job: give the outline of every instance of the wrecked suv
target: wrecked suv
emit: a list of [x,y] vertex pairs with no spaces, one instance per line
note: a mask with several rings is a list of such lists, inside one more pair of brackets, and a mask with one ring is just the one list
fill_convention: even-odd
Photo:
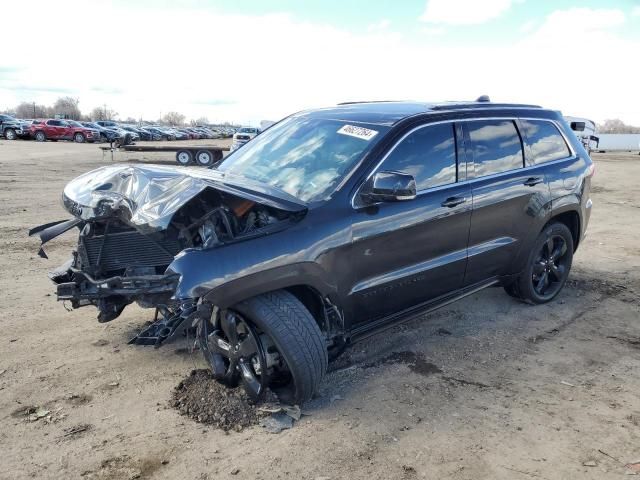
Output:
[[157,345],[186,330],[193,331],[214,376],[232,386],[240,383],[257,399],[269,386],[285,402],[301,403],[311,398],[326,371],[328,361],[352,341],[488,287],[500,285],[511,295],[534,305],[552,300],[562,288],[571,269],[572,257],[586,230],[591,206],[589,195],[593,163],[559,113],[533,106],[494,104],[482,99],[478,102],[435,104],[393,102],[355,103],[295,114],[272,126],[212,169],[131,165],[107,166],[78,177],[65,187],[62,202],[74,218],[33,229],[43,243],[73,228],[79,231],[78,245],[68,263],[51,273],[59,298],[75,308],[94,305],[100,322],[115,320],[129,303],[156,310],[156,320],[131,342]]

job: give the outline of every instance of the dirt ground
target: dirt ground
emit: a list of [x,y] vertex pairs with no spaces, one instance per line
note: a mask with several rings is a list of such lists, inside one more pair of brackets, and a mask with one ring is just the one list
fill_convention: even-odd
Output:
[[[25,234],[32,226],[69,217],[60,204],[60,193],[68,179],[109,162],[94,145],[0,141],[0,243],[2,266],[0,277],[0,478],[175,479],[451,479],[615,479],[634,472],[633,463],[640,462],[640,197],[640,155],[595,155],[594,206],[587,238],[576,253],[570,283],[553,303],[535,307],[519,304],[498,288],[486,290],[425,317],[354,345],[334,364],[315,400],[303,408],[304,416],[289,430],[270,435],[260,425],[226,433],[192,421],[169,406],[173,390],[194,369],[206,367],[197,352],[191,355],[185,339],[157,348],[127,346],[127,340],[151,317],[153,312],[130,306],[118,320],[100,326],[91,307],[69,312],[57,302],[46,272],[65,261],[76,240],[73,232],[50,243],[48,261],[37,257],[38,242]],[[172,156],[132,154],[115,160],[173,162]]]

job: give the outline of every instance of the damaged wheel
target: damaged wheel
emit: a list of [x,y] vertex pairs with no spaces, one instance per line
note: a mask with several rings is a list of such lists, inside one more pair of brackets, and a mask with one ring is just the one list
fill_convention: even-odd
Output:
[[261,399],[268,385],[283,403],[301,404],[311,399],[326,371],[327,365],[327,351],[321,331],[309,311],[291,293],[284,291],[276,291],[249,299],[238,304],[231,310],[221,311],[218,319],[203,321],[200,326],[198,337],[201,349],[216,378],[231,386],[241,383],[249,395],[255,400]]

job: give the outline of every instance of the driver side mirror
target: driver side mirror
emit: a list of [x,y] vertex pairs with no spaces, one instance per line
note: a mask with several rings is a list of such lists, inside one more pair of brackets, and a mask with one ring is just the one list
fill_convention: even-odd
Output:
[[417,196],[415,178],[409,174],[392,171],[381,171],[375,173],[362,193],[363,198],[371,202],[391,202],[409,200],[413,199]]

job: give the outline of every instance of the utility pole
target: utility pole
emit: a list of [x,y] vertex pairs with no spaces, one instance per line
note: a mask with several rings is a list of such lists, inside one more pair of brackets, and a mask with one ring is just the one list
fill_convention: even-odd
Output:
[[33,103],[33,117],[35,120],[36,116],[36,111],[35,100]]
[[104,120],[108,120],[107,115],[107,107],[105,102],[104,107]]

